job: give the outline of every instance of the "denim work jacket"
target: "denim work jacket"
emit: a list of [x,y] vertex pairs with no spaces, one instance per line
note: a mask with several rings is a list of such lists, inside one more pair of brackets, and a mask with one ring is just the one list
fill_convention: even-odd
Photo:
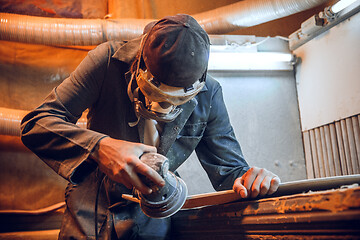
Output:
[[[97,222],[97,231],[105,239],[114,237],[103,226],[117,225],[119,221],[123,224],[142,213],[138,210],[122,214],[138,207],[123,200],[120,194],[130,192],[125,187],[106,178],[98,169],[96,163],[88,158],[100,139],[106,136],[133,142],[143,142],[143,121],[133,128],[127,123],[136,121],[133,106],[127,94],[127,87],[129,79],[129,69],[137,54],[141,38],[125,42],[107,42],[92,50],[71,75],[52,91],[40,106],[25,117],[22,122],[22,142],[55,171],[70,182],[66,192],[67,207],[61,229],[60,238],[91,239],[95,237],[94,218]],[[243,157],[239,144],[235,137],[223,99],[221,86],[208,74],[205,86],[195,98],[180,106],[184,111],[172,122],[164,124],[160,139],[159,153],[165,155],[169,159],[171,171],[175,171],[189,156],[195,150],[201,164],[207,173],[215,190],[231,189],[235,179],[245,173],[249,168]],[[75,124],[87,108],[87,129],[81,128]],[[143,222],[138,224],[136,231],[141,234],[141,226],[145,226],[146,216],[141,216]],[[146,233],[153,238],[160,232],[169,230],[155,229],[153,225],[151,228],[158,233]],[[119,230],[116,237],[129,237],[129,231],[123,232]],[[129,226],[135,231],[132,222]],[[97,209],[95,214],[95,204]]]

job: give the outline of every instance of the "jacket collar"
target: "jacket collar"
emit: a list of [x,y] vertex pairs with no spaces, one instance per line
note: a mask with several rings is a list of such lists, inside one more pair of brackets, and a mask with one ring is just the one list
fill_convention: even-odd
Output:
[[112,56],[112,58],[114,58],[120,61],[130,64],[134,61],[136,57],[140,47],[140,44],[142,37],[143,36],[136,38],[129,41],[126,41]]

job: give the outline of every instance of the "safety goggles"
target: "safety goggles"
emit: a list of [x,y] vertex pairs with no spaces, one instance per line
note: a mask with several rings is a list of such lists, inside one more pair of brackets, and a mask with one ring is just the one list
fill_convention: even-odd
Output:
[[183,104],[187,102],[198,94],[205,84],[206,72],[204,74],[201,79],[198,80],[193,84],[189,87],[173,87],[156,80],[149,71],[139,68],[137,69],[136,80],[138,85],[140,89],[147,99],[156,102],[166,102],[176,106]]

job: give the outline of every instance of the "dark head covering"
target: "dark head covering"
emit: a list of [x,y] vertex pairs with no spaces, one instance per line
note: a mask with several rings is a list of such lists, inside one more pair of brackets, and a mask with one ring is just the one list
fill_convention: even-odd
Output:
[[210,42],[207,34],[193,17],[183,14],[165,17],[157,22],[148,30],[143,43],[143,57],[146,67],[157,80],[165,84],[176,87],[189,87],[195,82],[203,77],[206,72],[208,63]]

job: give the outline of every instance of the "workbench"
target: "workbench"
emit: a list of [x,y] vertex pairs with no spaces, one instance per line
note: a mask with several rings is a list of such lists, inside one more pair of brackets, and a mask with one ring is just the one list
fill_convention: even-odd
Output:
[[194,209],[182,210],[173,216],[172,221],[172,239],[184,239],[188,240],[195,239],[217,239],[215,240],[224,239],[360,239],[360,187],[356,184],[345,188],[334,189],[323,191],[309,192],[284,196],[264,198],[249,201],[243,200],[226,204],[205,207]]
[[[235,202],[217,205],[181,210],[172,217],[172,235],[171,239],[178,240],[204,239],[208,240],[215,239],[303,239],[360,239],[360,188],[357,183],[344,187],[322,191],[308,191],[304,193],[286,195],[250,200],[240,200]],[[0,239],[33,239],[57,239],[63,211],[63,207],[55,211],[42,214],[2,214],[0,218],[1,225],[0,230]]]

